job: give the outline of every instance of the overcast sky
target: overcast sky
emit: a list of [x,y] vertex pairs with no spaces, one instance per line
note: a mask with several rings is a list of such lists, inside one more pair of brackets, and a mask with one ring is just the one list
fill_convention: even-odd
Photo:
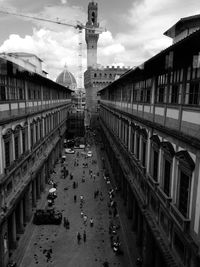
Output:
[[[200,13],[200,0],[97,0],[98,6],[98,18],[101,26],[107,28],[107,31],[101,34],[98,43],[98,63],[105,66],[110,65],[115,65],[136,66],[141,64],[146,60],[172,44],[172,40],[162,34],[180,19],[180,18]],[[0,14],[0,52],[27,52],[34,53],[44,61],[44,68],[49,74],[49,78],[55,79],[63,69],[66,63],[68,68],[74,75],[77,79],[78,51],[78,38],[77,31],[73,28],[51,23],[44,23],[36,20],[8,15]],[[64,22],[71,23],[75,25],[77,20],[85,24],[87,20],[87,9],[89,0],[4,0],[0,0],[0,10],[5,10],[18,13],[55,20],[59,19]],[[86,66],[86,54],[84,36],[83,34],[83,70]]]

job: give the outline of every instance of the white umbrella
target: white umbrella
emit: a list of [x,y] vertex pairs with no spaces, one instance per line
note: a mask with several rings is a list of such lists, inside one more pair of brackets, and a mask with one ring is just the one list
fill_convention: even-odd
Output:
[[56,190],[56,188],[51,188],[50,190],[49,188],[49,193],[54,193]]

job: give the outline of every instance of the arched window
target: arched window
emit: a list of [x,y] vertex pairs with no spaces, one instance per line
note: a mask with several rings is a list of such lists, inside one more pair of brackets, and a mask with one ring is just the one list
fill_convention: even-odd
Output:
[[162,159],[162,171],[161,175],[162,179],[162,183],[161,185],[164,192],[169,198],[170,196],[171,187],[172,175],[172,168],[173,158],[175,154],[174,148],[173,147],[171,143],[167,141],[165,141],[160,143],[163,154]]
[[143,167],[146,167],[146,159],[147,143],[148,135],[146,130],[145,129],[141,129],[140,131],[141,139],[142,137],[141,147],[142,145],[141,150],[141,162]]
[[154,181],[158,182],[158,173],[159,157],[160,141],[159,137],[157,135],[153,135],[150,139],[151,139],[151,171],[150,169],[151,175]]
[[5,166],[6,168],[10,166],[12,159],[12,146],[11,148],[12,142],[12,130],[10,127],[3,136],[4,142],[5,159]]
[[14,152],[15,156],[15,160],[16,160],[18,159],[20,154],[21,154],[20,147],[20,137],[21,125],[17,125],[14,130],[13,132],[14,136],[14,142],[15,154]]
[[189,217],[189,203],[191,191],[191,187],[192,173],[195,167],[195,164],[193,160],[187,151],[183,150],[176,153],[175,156],[179,163],[178,168],[178,175],[177,194],[176,205],[178,209],[185,218]]

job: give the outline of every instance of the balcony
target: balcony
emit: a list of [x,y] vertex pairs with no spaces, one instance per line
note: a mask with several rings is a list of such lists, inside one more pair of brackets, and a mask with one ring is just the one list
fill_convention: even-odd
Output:
[[187,232],[189,229],[190,223],[190,219],[184,217],[174,205],[171,205],[170,207],[170,211],[171,215],[177,223],[182,230],[182,231]]
[[169,207],[170,201],[171,203],[172,198],[166,195],[160,187],[157,187],[157,193],[158,197],[162,203],[163,203],[165,207]]
[[158,182],[154,180],[152,176],[149,174],[148,175],[148,180],[149,184],[152,189],[156,190],[156,189],[159,184]]

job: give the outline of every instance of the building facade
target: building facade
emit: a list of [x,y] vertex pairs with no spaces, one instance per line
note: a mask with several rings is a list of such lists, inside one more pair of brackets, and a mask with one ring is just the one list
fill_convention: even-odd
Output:
[[84,74],[84,85],[86,93],[86,103],[85,122],[85,126],[87,127],[96,125],[98,116],[98,91],[113,81],[118,77],[127,71],[130,68],[123,68],[111,66],[103,67],[99,67],[97,63],[97,45],[99,37],[100,30],[98,20],[98,4],[92,1],[88,5],[88,20],[86,24],[87,29],[85,31],[85,38],[87,46],[87,69]]
[[50,176],[52,170],[61,153],[63,142],[65,135],[68,115],[70,111],[71,101],[71,90],[48,79],[36,73],[27,70],[16,64],[5,59],[0,59],[0,164],[0,265],[2,267],[6,266],[13,251],[17,246],[19,240],[24,231],[25,227],[32,217],[33,210],[37,205],[37,201],[40,197]]
[[100,103],[100,122],[109,158],[117,185],[120,189],[128,217],[132,224],[132,229],[136,232],[137,240],[143,259],[143,267],[180,266],[195,267],[200,266],[200,142],[200,51],[199,43],[200,37],[200,30],[198,30],[164,50],[147,61],[141,66],[127,72],[118,79],[100,91],[101,96]]
[[98,114],[98,106],[99,96],[98,91],[107,86],[122,75],[123,74],[131,68],[127,67],[129,68],[122,67],[116,66],[118,67],[110,66],[112,67],[106,66],[108,67],[91,68],[87,69],[85,73],[84,74],[84,81],[86,92],[86,104],[88,112],[87,125],[85,126],[94,125],[96,120],[97,120]]

